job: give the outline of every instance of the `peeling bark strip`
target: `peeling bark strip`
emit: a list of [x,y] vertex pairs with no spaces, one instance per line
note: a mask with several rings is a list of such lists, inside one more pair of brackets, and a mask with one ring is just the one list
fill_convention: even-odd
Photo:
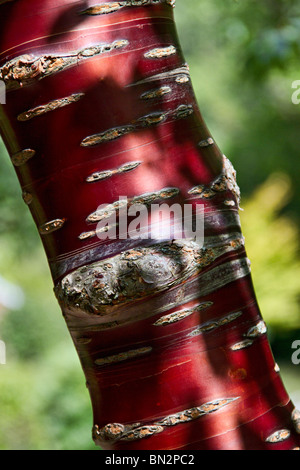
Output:
[[281,429],[283,430],[279,430],[270,435],[266,440],[266,442],[273,444],[274,444],[285,441],[286,440],[290,437],[291,433],[290,430],[286,429]]
[[174,426],[179,424],[183,424],[194,420],[211,413],[218,411],[224,407],[239,399],[239,397],[219,399],[204,404],[198,407],[191,408],[166,417],[159,421],[152,424],[153,425],[141,426],[139,422],[131,425],[125,425],[118,423],[112,423],[107,425],[100,429],[98,425],[95,425],[93,429],[93,437],[95,441],[104,442],[111,441],[116,442],[120,440],[125,441],[134,441],[160,433],[164,431],[166,427]]
[[[110,258],[108,264],[106,259],[78,269],[68,275],[56,286],[55,290],[58,300],[64,305],[89,314],[104,316],[111,314],[108,307],[122,304],[148,296],[154,292],[159,293],[184,282],[192,276],[201,272],[204,268],[209,266],[219,257],[228,252],[236,250],[230,244],[225,246],[207,249],[199,247],[195,241],[178,240],[173,242],[166,242],[148,247],[132,249]],[[245,276],[248,272],[242,263],[247,261],[242,260],[237,263],[242,272],[236,273],[231,262],[226,265],[216,268],[217,272],[207,273],[205,280],[211,288],[217,288],[220,282],[223,286],[225,281],[232,280],[241,276]],[[221,277],[220,281],[209,278],[216,275]],[[229,270],[228,275],[225,270]]]
[[150,59],[159,59],[168,57],[173,55],[177,53],[175,46],[171,45],[169,46],[160,48],[156,48],[149,51],[144,54],[144,57]]
[[130,133],[160,124],[168,119],[172,120],[183,119],[188,117],[194,113],[193,105],[182,104],[174,110],[167,112],[155,112],[141,117],[129,124],[106,130],[106,131],[88,136],[81,141],[81,146],[86,147],[92,147],[104,143],[110,142]]
[[47,235],[62,228],[65,223],[66,219],[57,219],[46,223],[39,227],[39,231],[41,235]]
[[[226,244],[233,243],[231,244],[236,244],[239,239],[239,245],[244,245],[245,243],[244,237],[242,235],[240,231],[235,231],[230,233],[220,234],[216,236],[209,236],[205,237],[204,242],[204,247],[207,248],[219,246]],[[208,225],[205,224],[205,215],[204,217],[204,228],[207,228]]]
[[[86,9],[79,13],[85,15],[92,15],[90,16],[102,15],[116,12],[123,8],[143,6],[147,6],[159,4],[165,4],[169,5],[174,8],[175,6],[175,0],[123,0],[125,1],[110,2],[104,3],[100,5],[96,5]],[[5,0],[8,1],[10,0]]]
[[76,65],[82,60],[111,52],[114,50],[122,48],[128,45],[129,41],[121,39],[109,44],[103,44],[91,46],[79,51],[71,53],[67,55],[45,55],[40,57],[36,57],[28,54],[20,56],[11,60],[0,67],[0,80],[4,80],[7,90],[11,90],[30,85],[36,80],[40,80],[46,77],[62,71],[72,66]]
[[128,162],[115,169],[96,172],[94,173],[85,180],[89,183],[97,182],[100,181],[105,180],[115,175],[120,174],[126,173],[135,169],[143,162]]
[[210,294],[232,282],[245,277],[251,273],[250,262],[247,257],[241,259],[227,262],[216,267],[205,273],[200,275],[197,284],[197,291],[198,295],[205,296]]
[[295,431],[299,434],[300,434],[300,411],[296,409],[294,409],[292,413],[292,420],[294,427]]
[[187,192],[190,194],[199,197],[203,199],[210,199],[215,197],[218,193],[223,192],[230,190],[236,197],[239,204],[240,200],[240,190],[237,184],[236,176],[236,172],[228,158],[225,156],[223,156],[223,170],[220,176],[217,177],[209,186],[201,185],[196,186]]
[[201,325],[192,331],[188,336],[192,337],[197,336],[203,333],[209,332],[216,329],[228,324],[234,321],[238,318],[244,313],[240,311],[239,312],[235,312],[223,317],[220,319],[213,320]]
[[11,160],[12,160],[13,165],[17,167],[21,166],[28,162],[30,159],[34,157],[36,153],[35,150],[29,149],[25,149],[13,155]]
[[43,115],[47,113],[69,105],[77,102],[86,94],[82,93],[76,93],[78,94],[73,94],[67,97],[55,100],[52,101],[44,105],[39,106],[31,109],[19,115],[17,119],[23,122],[28,121],[36,117]]
[[175,323],[184,319],[192,315],[208,308],[213,305],[213,302],[204,302],[199,305],[190,309],[181,310],[164,316],[162,317],[153,324],[155,326],[166,326]]
[[114,355],[96,359],[95,364],[99,366],[106,366],[126,361],[130,359],[131,359],[143,356],[146,354],[148,354],[152,351],[152,347],[146,347],[138,349],[124,352]]
[[104,208],[96,211],[87,217],[86,222],[90,224],[97,223],[104,219],[109,218],[122,208],[132,206],[136,204],[141,204],[148,205],[155,201],[169,199],[178,195],[180,191],[178,188],[165,188],[153,193],[146,193],[142,195],[131,198],[133,199],[128,199],[120,200],[108,205]]
[[128,86],[133,87],[131,86],[143,85],[154,81],[158,81],[169,80],[174,78],[177,83],[186,83],[190,81],[190,76],[189,69],[188,65],[184,65],[183,67],[178,68],[147,77],[143,79]]

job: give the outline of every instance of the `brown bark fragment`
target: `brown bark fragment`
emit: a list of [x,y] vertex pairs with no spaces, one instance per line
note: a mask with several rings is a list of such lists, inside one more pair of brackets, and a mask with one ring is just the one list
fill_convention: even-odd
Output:
[[292,420],[294,427],[295,431],[299,434],[300,434],[300,411],[296,409],[294,409],[292,413]]
[[17,167],[21,166],[28,162],[30,159],[34,157],[36,153],[35,150],[30,149],[26,149],[17,153],[12,156],[12,163]]
[[48,222],[44,224],[39,227],[39,231],[41,235],[47,235],[62,228],[65,223],[66,219],[55,219],[55,220]]
[[221,319],[217,319],[206,323],[198,327],[189,334],[189,336],[195,336],[214,330],[234,321],[242,315],[241,311],[237,312],[235,312],[226,316],[222,317]]
[[25,203],[25,204],[30,205],[32,203],[33,199],[33,198],[32,194],[26,191],[25,190],[22,194],[22,197]]
[[70,96],[52,101],[44,105],[39,106],[31,109],[19,115],[17,119],[23,122],[28,121],[34,118],[45,114],[49,112],[54,111],[61,108],[77,102],[84,96],[84,93],[77,93]]
[[163,426],[172,426],[194,420],[211,413],[215,412],[237,400],[239,397],[232,398],[218,399],[190,409],[185,410],[167,417],[156,423]]
[[142,356],[151,352],[152,351],[152,347],[144,347],[135,350],[131,350],[127,351],[117,354],[101,358],[99,358],[95,360],[95,364],[99,366],[106,366],[126,361],[130,359],[136,358]]
[[123,425],[119,423],[112,423],[107,425],[100,429],[98,425],[95,425],[93,431],[93,437],[96,442],[104,442],[111,441],[116,442],[120,440],[129,442],[138,440],[149,437],[162,432],[165,429],[161,426],[155,425],[146,425],[142,426],[138,423],[131,425]]
[[81,146],[86,147],[90,147],[103,143],[109,142],[119,138],[130,133],[136,129],[133,125],[127,125],[119,127],[110,129],[101,133],[92,135],[87,137],[81,142]]
[[91,183],[99,181],[105,180],[115,175],[120,174],[126,173],[135,169],[143,162],[128,162],[115,169],[96,172],[95,172],[86,179],[87,182]]
[[267,333],[267,329],[266,325],[264,321],[260,321],[258,324],[251,328],[249,330],[245,335],[246,337],[251,338],[256,338]]
[[240,342],[239,342],[231,346],[230,348],[232,351],[236,351],[248,348],[248,347],[252,346],[253,342],[252,340],[245,340]]
[[290,437],[291,433],[290,430],[286,429],[281,429],[283,430],[279,430],[271,434],[266,440],[266,442],[273,444],[274,444],[285,441],[286,440]]
[[210,137],[206,139],[199,142],[198,146],[201,148],[209,147],[210,146],[214,145],[214,140]]
[[171,87],[167,86],[163,86],[156,89],[151,90],[142,94],[140,98],[144,100],[151,100],[155,99],[160,98],[167,94],[170,94],[172,91]]
[[160,48],[156,48],[149,51],[144,54],[145,58],[152,59],[157,59],[166,58],[177,53],[175,46],[171,45],[166,47]]
[[182,320],[191,315],[206,309],[213,305],[213,302],[204,302],[199,305],[190,309],[181,310],[162,317],[154,323],[154,326],[164,326],[172,324]]

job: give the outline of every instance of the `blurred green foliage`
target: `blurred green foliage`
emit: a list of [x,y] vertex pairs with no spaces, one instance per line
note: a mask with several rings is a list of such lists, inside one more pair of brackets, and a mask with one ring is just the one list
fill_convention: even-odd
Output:
[[[299,215],[300,197],[299,185],[300,153],[299,139],[300,107],[292,103],[292,83],[300,78],[300,5],[298,0],[177,0],[176,16],[177,26],[184,53],[190,67],[193,84],[203,116],[220,147],[236,167],[243,197],[241,218],[248,254],[252,262],[253,280],[263,315],[268,324],[270,336],[278,362],[290,359],[291,340],[300,338],[300,307]],[[19,310],[0,314],[0,338],[7,344],[7,365],[0,365],[0,449],[19,450],[73,449],[82,450],[95,449],[91,436],[92,417],[88,393],[75,349],[52,291],[52,282],[39,237],[30,215],[22,200],[19,185],[12,166],[2,144],[0,148],[0,273],[6,279],[21,286],[26,296],[25,305]],[[289,367],[283,370],[283,374],[292,390],[296,390],[299,372],[289,361]]]
[[300,106],[292,104],[292,83],[300,78],[300,2],[296,0],[178,0],[176,8],[177,28],[185,55],[190,68],[194,87],[202,113],[215,139],[224,153],[230,158],[238,172],[239,182],[244,196],[250,195],[257,185],[264,182],[272,172],[283,172],[289,174],[295,193],[284,211],[291,213],[291,217],[299,219],[300,193],[297,189],[300,182],[300,150],[298,136],[299,132]]
[[291,197],[291,181],[287,175],[273,173],[242,206],[244,210],[241,214],[242,227],[245,238],[246,246],[252,267],[252,275],[259,304],[265,320],[272,330],[279,333],[288,330],[300,330],[300,312],[299,308],[300,290],[300,261],[298,253],[299,237],[299,229],[295,222],[285,215],[279,213]]

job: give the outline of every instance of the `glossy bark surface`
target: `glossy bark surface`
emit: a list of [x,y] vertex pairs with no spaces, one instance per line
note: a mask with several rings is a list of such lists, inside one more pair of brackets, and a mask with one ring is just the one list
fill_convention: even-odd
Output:
[[[23,193],[38,229],[48,258],[56,293],[80,359],[90,392],[94,415],[93,437],[104,449],[291,449],[299,446],[299,421],[279,376],[253,290],[250,271],[239,223],[239,193],[234,171],[209,134],[196,103],[190,76],[176,34],[172,1],[71,2],[66,0],[20,0],[0,3],[1,20],[0,76],[7,86],[7,104],[1,107],[1,132],[16,170]],[[120,195],[132,202],[178,204],[204,207],[205,234],[204,247],[188,240],[135,240],[119,236],[116,240],[99,240],[96,233],[97,222],[106,216],[97,208],[104,203],[115,208]]]

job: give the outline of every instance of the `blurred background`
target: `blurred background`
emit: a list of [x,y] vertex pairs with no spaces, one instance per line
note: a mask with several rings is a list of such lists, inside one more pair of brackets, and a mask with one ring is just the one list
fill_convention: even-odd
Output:
[[[300,79],[300,0],[178,0],[175,12],[179,37],[190,69],[194,87],[202,113],[217,143],[236,168],[242,193],[242,224],[249,256],[252,262],[253,278],[262,313],[268,325],[270,342],[287,389],[295,403],[300,407],[300,367],[291,362],[293,340],[300,340],[300,267],[299,244],[300,216],[300,106],[292,103],[292,83]],[[76,353],[53,293],[49,270],[39,237],[28,210],[24,204],[14,169],[0,140],[0,339],[6,343],[6,365],[0,365],[0,450],[95,450],[91,437],[92,417],[88,393]]]

